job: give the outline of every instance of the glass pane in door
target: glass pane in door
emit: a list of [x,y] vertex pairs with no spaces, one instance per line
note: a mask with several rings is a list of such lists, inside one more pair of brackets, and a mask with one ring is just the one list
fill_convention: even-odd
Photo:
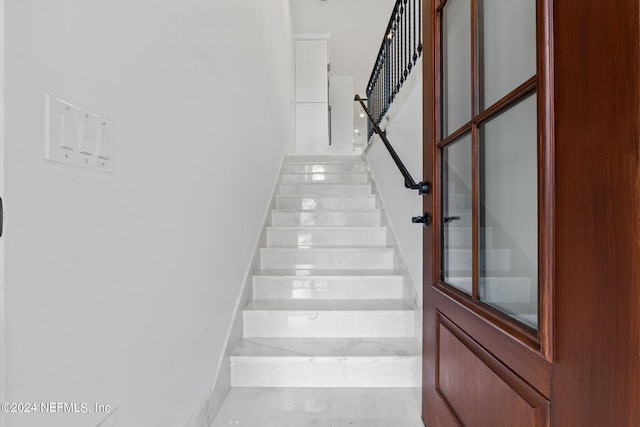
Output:
[[444,147],[442,151],[443,160],[442,167],[443,186],[442,190],[443,212],[443,281],[470,295],[472,291],[472,187],[472,151],[471,134],[468,134],[460,139]]
[[442,27],[442,87],[443,103],[442,107],[443,123],[443,133],[445,137],[451,134],[471,120],[471,92],[471,27],[470,23],[471,9],[469,0],[449,0],[443,10]]
[[479,268],[479,294],[481,300],[524,324],[536,329],[538,324],[538,203],[537,150],[537,96],[533,94],[480,127],[479,156],[479,231],[480,245]]
[[479,44],[479,66],[481,77],[480,105],[483,110],[490,106],[536,74],[536,0],[479,0],[478,4]]

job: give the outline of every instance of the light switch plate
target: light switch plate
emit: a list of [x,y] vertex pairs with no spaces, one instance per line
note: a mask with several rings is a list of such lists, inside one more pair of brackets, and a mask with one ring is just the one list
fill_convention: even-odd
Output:
[[45,100],[45,159],[66,164],[113,173],[115,172],[115,156],[116,134],[115,124],[111,121],[46,93]]

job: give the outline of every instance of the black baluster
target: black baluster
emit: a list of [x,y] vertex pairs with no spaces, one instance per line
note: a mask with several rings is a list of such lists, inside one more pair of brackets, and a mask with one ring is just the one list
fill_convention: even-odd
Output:
[[401,0],[399,9],[398,20],[398,36],[399,40],[398,45],[399,53],[398,57],[399,63],[398,62],[399,67],[398,92],[402,85],[403,77],[403,72],[404,64],[403,66],[404,44],[404,37],[402,21],[403,17],[403,4]]
[[399,19],[400,46],[400,80],[398,89],[398,93],[404,82],[404,75],[405,63],[404,59],[405,53],[405,31],[404,20],[405,16],[404,12],[405,8],[404,7],[405,0],[401,4]]
[[384,96],[385,100],[384,105],[387,110],[390,103],[390,68],[389,51],[390,41],[385,35],[385,40],[384,73]]
[[401,57],[402,51],[402,37],[400,34],[400,17],[401,19],[400,11],[402,8],[401,5],[398,9],[398,14],[396,17],[396,35],[397,33],[396,42],[396,48],[397,52],[396,57],[396,83],[394,97],[397,95],[400,90],[400,82],[402,74],[402,66],[400,65],[402,61]]
[[413,50],[412,48],[413,55],[412,60],[413,58],[413,64],[415,64],[417,60],[417,49],[416,28],[416,1],[418,0],[412,0],[413,20]]
[[403,21],[402,23],[404,7],[403,9],[403,4],[401,1],[400,5],[398,17],[398,62],[398,82],[396,96],[399,92],[402,86],[403,78],[403,71],[404,67],[403,62],[404,48],[404,44]]
[[420,56],[421,56],[423,48],[422,41],[423,40],[422,35],[422,4],[422,0],[417,0],[418,2],[418,32],[419,42],[417,52],[419,57]]
[[404,62],[404,81],[406,81],[411,66],[409,41],[410,27],[409,15],[408,0],[404,0],[404,8],[405,10],[403,22],[404,23],[405,43],[405,51],[403,56]]
[[393,100],[393,89],[395,86],[395,41],[393,37],[393,23],[390,30],[389,40],[390,52],[389,62],[390,61],[390,88],[389,94],[390,102],[394,101]]

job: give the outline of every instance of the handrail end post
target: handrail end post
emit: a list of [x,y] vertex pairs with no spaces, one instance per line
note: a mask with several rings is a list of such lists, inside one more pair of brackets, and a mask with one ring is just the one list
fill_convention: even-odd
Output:
[[431,187],[430,183],[425,181],[424,182],[420,182],[418,185],[418,189],[419,195],[427,195],[430,193]]

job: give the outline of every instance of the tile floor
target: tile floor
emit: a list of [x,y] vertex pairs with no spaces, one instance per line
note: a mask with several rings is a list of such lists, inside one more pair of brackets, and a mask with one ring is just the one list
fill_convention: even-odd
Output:
[[415,388],[232,388],[217,416],[212,427],[244,426],[250,427],[423,427],[420,415],[420,390]]

